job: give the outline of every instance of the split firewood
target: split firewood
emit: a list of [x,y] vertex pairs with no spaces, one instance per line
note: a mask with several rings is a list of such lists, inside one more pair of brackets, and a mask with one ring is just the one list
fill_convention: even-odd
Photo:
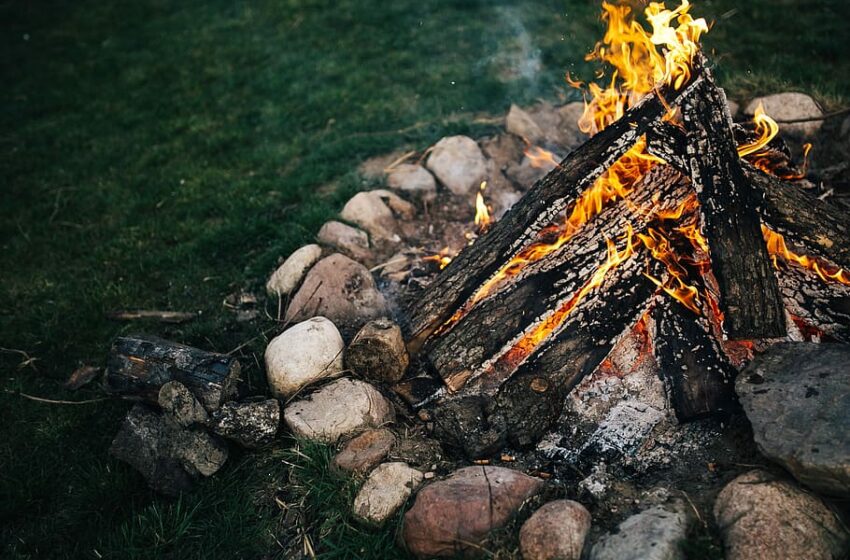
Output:
[[158,395],[158,402],[164,413],[169,415],[175,422],[182,426],[187,427],[197,424],[204,424],[210,419],[207,411],[191,391],[184,385],[177,381],[170,381],[162,386]]
[[226,401],[234,397],[241,372],[241,367],[237,359],[230,356],[209,352],[150,336],[117,337],[111,348],[107,361],[104,385],[106,391],[123,397],[157,403],[161,387],[170,380],[178,381],[191,391],[209,412],[215,411]]
[[392,383],[398,381],[403,375],[409,364],[409,358],[399,326],[387,318],[381,318],[370,322],[363,326],[345,351],[344,358],[346,367],[364,378],[382,382]]

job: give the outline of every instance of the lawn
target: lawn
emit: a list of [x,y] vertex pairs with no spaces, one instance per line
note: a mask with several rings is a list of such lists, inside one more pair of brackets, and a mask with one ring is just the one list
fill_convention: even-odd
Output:
[[[565,70],[592,77],[582,58],[601,34],[597,2],[588,0],[468,1],[319,0],[70,2],[4,0],[0,5],[2,60],[0,131],[0,449],[0,556],[15,558],[260,558],[280,556],[281,539],[300,538],[273,499],[276,490],[295,493],[313,507],[314,548],[321,557],[385,558],[397,553],[391,537],[355,526],[344,512],[352,482],[327,479],[321,468],[330,451],[315,447],[291,450],[291,442],[232,460],[224,471],[175,503],[153,497],[137,474],[106,455],[127,403],[108,401],[76,405],[46,404],[23,399],[18,392],[67,401],[101,398],[96,386],[70,394],[61,384],[79,364],[100,364],[114,335],[141,330],[221,352],[239,349],[253,391],[262,392],[263,333],[274,334],[272,320],[239,322],[222,300],[240,290],[257,291],[278,260],[306,242],[354,191],[367,187],[355,171],[361,160],[404,147],[422,149],[446,134],[487,132],[476,116],[503,113],[512,102],[561,101],[576,97],[562,82]],[[703,0],[693,11],[717,23],[705,39],[721,81],[734,99],[789,89],[810,92],[830,109],[850,103],[850,61],[846,51],[850,5],[844,0],[801,1],[787,0]],[[134,308],[200,311],[200,319],[184,325],[113,322],[109,311]]]

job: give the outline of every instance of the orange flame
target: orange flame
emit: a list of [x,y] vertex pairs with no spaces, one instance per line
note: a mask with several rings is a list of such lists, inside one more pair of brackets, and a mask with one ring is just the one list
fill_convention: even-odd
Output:
[[697,314],[701,314],[699,293],[697,288],[686,282],[688,273],[680,261],[680,257],[672,247],[670,242],[660,231],[650,228],[646,234],[637,234],[643,245],[647,247],[654,258],[665,265],[669,274],[666,280],[662,281],[647,272],[643,274],[666,293],[681,303],[690,310]]
[[595,83],[588,86],[592,101],[585,103],[585,110],[578,124],[583,132],[594,134],[619,118],[645,95],[661,85],[670,85],[679,90],[690,78],[693,59],[699,49],[698,42],[701,34],[709,30],[705,19],[695,19],[689,14],[690,2],[683,0],[680,6],[673,10],[667,10],[663,2],[651,2],[644,13],[652,29],[651,34],[637,21],[631,7],[603,2],[603,18],[607,23],[607,30],[603,39],[590,54],[586,55],[586,60],[599,60],[611,65],[614,69],[609,85],[604,89]]
[[437,262],[439,265],[439,269],[442,270],[448,266],[452,262],[453,258],[453,253],[448,247],[444,247],[438,254],[434,255],[430,255],[422,258],[426,261]]
[[627,230],[624,236],[626,244],[622,251],[618,250],[615,242],[610,239],[606,239],[607,247],[607,260],[597,268],[591,278],[583,285],[581,289],[565,302],[554,312],[543,320],[536,324],[517,341],[508,352],[499,358],[499,362],[517,365],[527,358],[542,341],[561,326],[572,311],[589,293],[602,284],[609,272],[630,258],[634,253],[633,233],[631,225],[627,225]]
[[538,146],[531,146],[524,151],[524,154],[529,160],[530,165],[535,168],[558,167],[560,164],[553,153]]
[[737,149],[740,158],[762,151],[779,132],[779,127],[775,120],[766,114],[760,102],[755,111],[753,121],[756,127],[757,138],[751,142],[740,145]]
[[790,263],[794,263],[806,269],[814,272],[825,282],[836,282],[850,286],[850,274],[844,269],[804,255],[799,255],[789,250],[782,235],[763,225],[762,230],[767,246],[775,268],[779,269],[778,259],[780,258]]
[[564,246],[584,224],[600,213],[603,207],[610,201],[626,197],[630,194],[641,177],[662,160],[648,153],[645,148],[646,142],[642,139],[625,154],[594,182],[593,186],[584,192],[575,203],[569,216],[559,231],[556,240],[549,242],[540,241],[533,243],[522,250],[501,267],[499,271],[480,287],[472,297],[447,321],[446,326],[453,324],[461,319],[479,302],[488,296],[506,280],[514,277],[520,273],[529,265],[540,260]]
[[486,231],[492,223],[492,219],[488,208],[484,200],[483,193],[487,185],[487,181],[483,181],[477,194],[475,203],[476,213],[474,219],[474,224],[477,226],[480,233]]

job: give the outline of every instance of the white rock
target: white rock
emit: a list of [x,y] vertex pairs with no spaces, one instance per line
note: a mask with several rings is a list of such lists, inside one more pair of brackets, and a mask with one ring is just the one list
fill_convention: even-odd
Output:
[[285,408],[284,415],[285,422],[295,435],[320,442],[332,444],[342,437],[369,428],[380,427],[394,420],[394,410],[391,404],[379,391],[369,384],[361,381],[342,378],[319,389],[304,399],[293,402]]
[[628,518],[619,525],[616,532],[604,536],[594,544],[589,556],[590,560],[684,560],[685,556],[680,546],[687,535],[689,518],[682,504],[677,504],[674,510],[664,508],[660,506],[654,506]]
[[311,244],[302,247],[293,252],[275,271],[269,279],[266,285],[267,292],[271,295],[286,295],[293,291],[299,284],[310,267],[318,261],[321,256],[321,247],[315,244]]
[[362,263],[373,264],[374,256],[371,251],[368,235],[366,232],[338,221],[328,221],[320,229],[317,238],[319,242],[335,249],[353,259]]
[[530,143],[535,144],[545,140],[544,133],[542,129],[533,119],[528,113],[516,105],[512,104],[506,117],[505,126],[507,131],[525,140]]
[[581,504],[568,500],[557,500],[548,503],[539,508],[523,525],[520,532],[520,546],[523,560],[580,560],[583,551],[586,537],[591,525],[591,515]]
[[353,507],[354,513],[360,519],[374,525],[381,525],[397,512],[423,480],[423,473],[402,462],[393,462],[380,465],[372,472],[356,496]]
[[290,327],[271,341],[265,351],[265,360],[268,382],[273,394],[280,398],[289,397],[302,388],[317,381],[338,376],[343,370],[343,358],[344,342],[334,323],[324,317],[315,317]]
[[818,497],[803,491],[790,482],[781,480],[763,471],[753,470],[741,475],[728,484],[718,495],[714,507],[714,515],[722,534],[727,560],[738,560],[761,559],[768,560],[830,560],[841,557],[848,544],[848,533],[836,516]]
[[437,185],[433,175],[420,165],[416,164],[401,164],[391,169],[387,178],[387,185],[391,188],[399,190],[426,201],[433,201],[436,197]]
[[415,210],[412,205],[388,190],[375,190],[367,192],[358,193],[347,202],[340,215],[344,220],[354,223],[365,230],[375,239],[396,242],[400,241],[399,226],[396,220],[397,214],[400,218],[409,219],[413,217]]
[[460,196],[468,196],[478,189],[482,181],[486,179],[487,169],[486,158],[476,142],[467,136],[454,136],[441,139],[433,148],[426,164],[429,170],[453,193]]
[[[810,96],[801,93],[788,92],[756,98],[745,108],[745,115],[750,116],[754,115],[756,108],[761,104],[768,115],[777,120],[790,120],[819,117],[823,114],[819,106]],[[779,123],[780,131],[791,134],[806,136],[810,136],[814,134],[821,128],[823,121],[818,120],[801,123]]]

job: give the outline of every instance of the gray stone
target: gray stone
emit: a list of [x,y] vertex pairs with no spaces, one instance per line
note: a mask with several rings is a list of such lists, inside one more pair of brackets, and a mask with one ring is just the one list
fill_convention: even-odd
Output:
[[387,185],[391,188],[401,191],[421,200],[430,202],[436,198],[437,188],[436,181],[431,173],[419,164],[400,164],[389,171],[387,179]]
[[428,159],[426,165],[442,184],[446,186],[453,194],[465,197],[475,192],[479,187],[481,182],[486,179],[487,169],[487,162],[481,150],[476,142],[470,138],[465,136],[444,137],[434,146]]
[[[801,93],[788,92],[756,98],[747,105],[744,113],[748,116],[752,116],[760,103],[768,115],[776,120],[791,120],[821,117],[823,113],[817,103],[809,96]],[[823,123],[822,119],[799,123],[779,123],[780,131],[786,134],[806,136],[811,136],[819,131]]]
[[336,221],[328,221],[320,228],[317,238],[319,242],[333,248],[355,260],[368,265],[374,264],[374,256],[370,248],[369,238],[367,233],[352,226]]
[[275,271],[269,279],[266,285],[266,289],[269,294],[278,296],[287,295],[295,289],[301,281],[311,266],[317,262],[321,256],[322,251],[320,246],[315,244],[311,244],[302,247],[293,252]]
[[537,510],[523,525],[520,532],[520,546],[523,560],[580,560],[587,535],[591,525],[591,516],[585,507],[576,502],[568,500],[558,500],[547,503]]
[[689,518],[683,504],[678,504],[668,509],[660,506],[654,506],[628,518],[619,525],[615,533],[607,534],[594,544],[589,556],[590,560],[684,560],[685,557],[680,544],[686,539],[689,522]]
[[247,448],[256,448],[267,444],[273,441],[277,433],[280,423],[280,405],[276,398],[256,401],[242,402],[228,402],[212,415],[212,419],[209,424],[209,428],[218,435],[233,440]]
[[304,387],[322,380],[339,376],[343,370],[343,360],[344,342],[334,323],[324,317],[314,317],[289,328],[273,339],[266,348],[265,355],[266,375],[272,394],[279,398],[288,398]]
[[585,107],[583,102],[573,102],[560,107],[558,111],[560,116],[560,133],[561,143],[563,147],[570,151],[574,150],[589,139],[589,135],[581,131],[579,121],[584,113]]
[[284,421],[296,436],[329,444],[335,443],[342,437],[371,428],[381,427],[394,421],[394,410],[391,403],[374,387],[362,381],[343,378],[322,387],[304,399],[290,403],[284,410]]
[[209,417],[207,411],[191,391],[184,385],[177,381],[171,381],[161,386],[158,396],[158,404],[177,424],[186,427],[196,424],[205,424]]
[[753,427],[754,437],[761,452],[769,458],[781,464],[802,483],[821,493],[850,498],[850,381],[850,344],[783,343],[775,345],[756,358],[737,379],[736,392]]
[[727,560],[833,560],[841,557],[848,543],[848,535],[845,528],[830,509],[817,497],[801,490],[789,482],[780,480],[765,472],[754,470],[741,475],[728,484],[718,495],[714,507],[714,515],[722,534]]
[[371,273],[362,265],[341,254],[333,254],[323,259],[310,270],[301,287],[292,298],[285,316],[286,322],[300,322],[315,316],[324,316],[347,333],[360,328],[367,322],[388,314],[386,301],[377,288]]
[[543,131],[541,128],[528,113],[516,105],[512,104],[506,117],[505,124],[506,130],[510,133],[516,135],[529,143],[534,144],[544,141],[546,139]]
[[[401,240],[399,233],[400,229],[393,211],[389,204],[384,200],[390,198],[382,195],[390,191],[371,191],[358,193],[347,202],[340,215],[344,220],[355,224],[367,232],[374,240],[397,242]],[[395,194],[391,195],[397,198]]]
[[423,480],[423,473],[402,462],[394,462],[380,465],[372,472],[361,488],[354,500],[353,509],[355,516],[367,523],[374,525],[382,525],[400,509]]

